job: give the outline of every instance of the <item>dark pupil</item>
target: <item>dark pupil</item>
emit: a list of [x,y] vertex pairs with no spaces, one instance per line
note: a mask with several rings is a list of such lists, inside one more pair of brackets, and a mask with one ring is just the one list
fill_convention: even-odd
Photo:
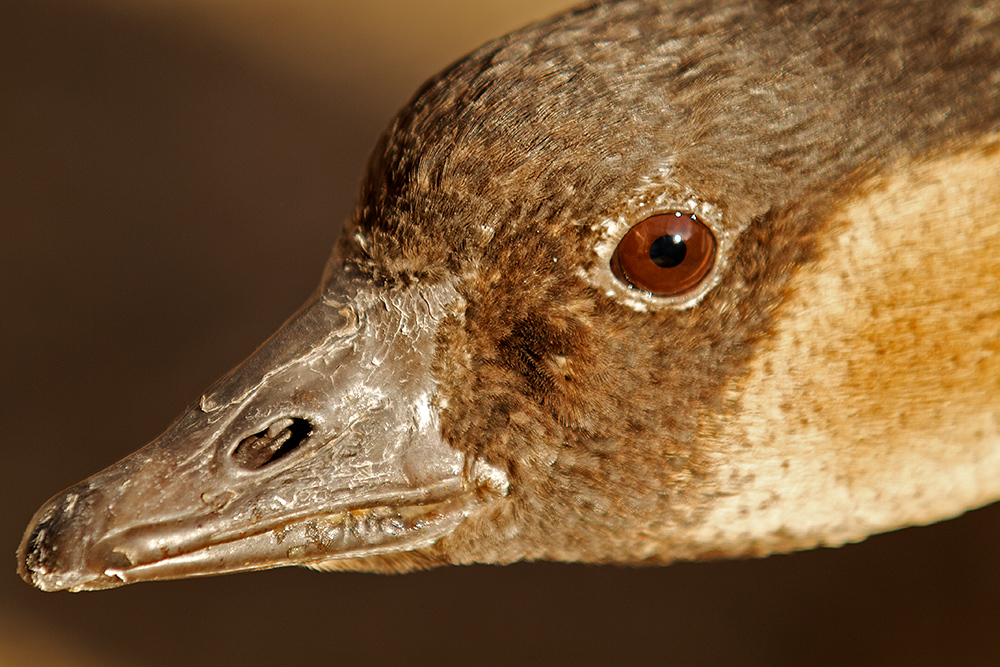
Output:
[[662,268],[671,268],[680,264],[686,256],[686,246],[683,240],[679,236],[671,235],[664,235],[656,239],[651,245],[649,249],[649,255],[651,260],[658,266]]

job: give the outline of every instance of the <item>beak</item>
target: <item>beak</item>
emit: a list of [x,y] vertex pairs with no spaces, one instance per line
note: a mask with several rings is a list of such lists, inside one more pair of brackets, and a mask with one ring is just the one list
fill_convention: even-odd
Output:
[[505,472],[451,448],[441,437],[436,381],[431,372],[438,323],[462,301],[451,284],[385,289],[341,271],[252,356],[221,380],[154,442],[111,467],[52,498],[36,513],[18,549],[19,572],[26,581],[45,591],[102,589],[139,581],[208,575],[289,565],[319,565],[335,559],[361,558],[428,547],[455,529],[471,513],[505,495],[509,484]]

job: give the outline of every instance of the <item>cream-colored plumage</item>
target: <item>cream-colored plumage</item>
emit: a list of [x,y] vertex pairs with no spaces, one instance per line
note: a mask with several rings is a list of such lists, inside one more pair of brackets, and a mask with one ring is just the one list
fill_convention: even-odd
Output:
[[935,522],[1000,498],[1000,263],[1000,138],[994,135],[958,154],[904,162],[864,188],[868,191],[838,212],[830,233],[822,241],[821,260],[803,269],[773,335],[764,342],[745,379],[732,388],[730,399],[740,405],[738,416],[717,437],[719,462],[714,481],[723,495],[691,535],[691,541],[727,553],[765,553],[818,544],[835,545],[861,539],[881,528]]

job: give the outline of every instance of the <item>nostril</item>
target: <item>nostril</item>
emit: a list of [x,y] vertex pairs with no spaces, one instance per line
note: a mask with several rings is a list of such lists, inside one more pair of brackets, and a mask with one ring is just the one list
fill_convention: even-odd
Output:
[[296,450],[312,433],[313,427],[307,420],[300,418],[283,418],[272,423],[267,429],[251,435],[241,440],[231,454],[237,465],[248,470],[257,470],[280,459]]

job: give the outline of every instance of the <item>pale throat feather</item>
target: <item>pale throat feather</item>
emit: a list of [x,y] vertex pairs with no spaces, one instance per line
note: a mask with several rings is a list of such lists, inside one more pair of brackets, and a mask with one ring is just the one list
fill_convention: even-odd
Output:
[[865,188],[838,211],[828,237],[820,241],[819,261],[801,268],[776,319],[776,331],[761,345],[748,374],[729,390],[739,409],[717,438],[712,488],[719,493],[692,528],[691,539],[704,550],[726,553],[762,553],[859,540],[874,532],[944,519],[1000,498],[1000,137],[993,135],[971,148],[936,159],[905,162]]

